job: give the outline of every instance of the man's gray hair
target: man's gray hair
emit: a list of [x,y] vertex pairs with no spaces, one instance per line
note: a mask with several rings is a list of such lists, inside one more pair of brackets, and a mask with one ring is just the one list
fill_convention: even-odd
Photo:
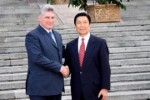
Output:
[[42,5],[40,8],[41,14],[43,14],[48,11],[52,11],[53,13],[54,9],[53,6],[49,4],[44,4],[46,5]]

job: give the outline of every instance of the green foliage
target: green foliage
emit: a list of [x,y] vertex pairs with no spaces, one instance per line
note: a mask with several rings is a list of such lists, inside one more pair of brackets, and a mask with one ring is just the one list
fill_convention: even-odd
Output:
[[47,0],[47,4],[51,4],[52,2],[52,0]]
[[[121,3],[120,1],[116,0],[93,0],[93,4],[97,4],[95,3],[102,4],[116,4],[122,9],[126,10],[126,6]],[[87,0],[70,0],[68,6],[68,8],[71,4],[73,8],[74,7],[79,7],[80,10],[83,10],[81,9],[86,10],[87,2]]]
[[78,7],[79,5],[79,9],[84,9],[84,11],[87,5],[87,0],[70,0],[69,3],[68,7],[69,6],[72,5],[74,7]]

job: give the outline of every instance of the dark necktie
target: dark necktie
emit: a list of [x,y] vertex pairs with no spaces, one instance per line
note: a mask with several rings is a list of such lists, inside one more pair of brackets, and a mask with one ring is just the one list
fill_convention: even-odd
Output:
[[79,58],[80,66],[82,67],[84,57],[85,51],[85,50],[84,37],[83,39],[82,37],[82,41],[79,51]]

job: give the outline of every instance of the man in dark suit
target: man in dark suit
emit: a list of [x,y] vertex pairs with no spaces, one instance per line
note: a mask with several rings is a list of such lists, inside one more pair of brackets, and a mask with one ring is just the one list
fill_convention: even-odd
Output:
[[62,59],[63,47],[61,35],[57,32],[52,29],[53,28],[55,16],[53,8],[51,5],[48,4],[41,7],[41,13],[38,18],[40,25],[36,28],[27,34],[26,37],[25,43],[27,51],[28,57],[28,70],[26,84],[26,92],[28,96],[29,94],[30,100],[61,100],[61,93],[64,89],[64,82],[63,77],[64,77],[68,74],[68,70],[67,67],[62,65]]
[[71,86],[72,100],[100,100],[101,95],[102,96],[102,100],[107,100],[107,95],[108,91],[110,88],[110,74],[109,55],[109,51],[105,40],[101,38],[95,36],[90,33],[90,27],[91,19],[89,15],[85,13],[79,13],[75,16],[74,21],[74,22],[76,29],[76,31],[79,33],[79,37],[75,39],[67,44],[66,49],[65,65],[68,65],[70,70],[71,76]]

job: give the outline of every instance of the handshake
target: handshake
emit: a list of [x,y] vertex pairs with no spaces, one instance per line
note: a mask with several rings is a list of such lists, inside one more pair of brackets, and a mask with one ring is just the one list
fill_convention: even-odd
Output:
[[64,78],[65,76],[65,78],[69,76],[69,71],[70,73],[69,68],[66,64],[66,66],[62,66],[60,71],[63,76]]

